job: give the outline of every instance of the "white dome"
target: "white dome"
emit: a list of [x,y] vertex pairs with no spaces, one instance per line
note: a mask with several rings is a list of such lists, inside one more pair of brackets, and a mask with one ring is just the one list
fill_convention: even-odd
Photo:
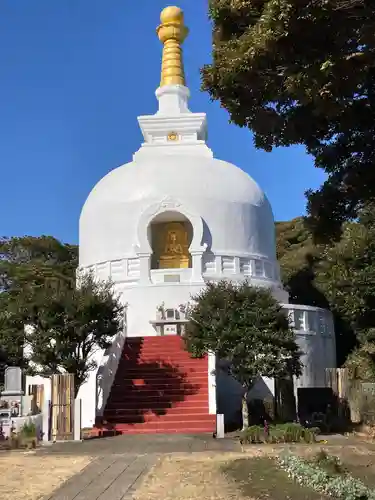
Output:
[[189,155],[163,155],[157,154],[152,159],[131,162],[115,169],[105,176],[92,190],[83,208],[80,219],[80,266],[85,267],[101,262],[111,261],[135,254],[135,245],[139,245],[139,225],[144,212],[167,197],[171,197],[177,202],[173,211],[179,212],[179,205],[203,220],[203,241],[214,254],[259,257],[274,262],[276,259],[274,222],[271,207],[265,195],[253,179],[239,168],[229,163],[208,157]]

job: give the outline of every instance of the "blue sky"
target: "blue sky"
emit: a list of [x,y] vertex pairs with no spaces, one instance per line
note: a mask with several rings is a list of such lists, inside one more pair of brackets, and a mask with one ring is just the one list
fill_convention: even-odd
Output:
[[[0,159],[2,210],[0,218],[0,236],[51,234],[67,242],[78,242],[78,219],[84,200],[97,181],[110,170],[131,160],[133,152],[139,148],[141,137],[136,118],[140,114],[154,114],[157,104],[154,94],[159,82],[161,47],[155,33],[161,9],[169,4],[164,0],[0,0]],[[186,22],[191,31],[185,45],[185,68],[192,95],[190,106],[192,111],[208,113],[209,144],[218,158],[234,163],[253,176],[265,191],[272,204],[276,220],[285,220],[305,213],[304,190],[318,186],[324,178],[322,172],[314,168],[311,161],[302,148],[287,148],[268,153],[255,150],[250,132],[229,124],[227,113],[200,91],[199,67],[210,61],[211,43],[211,29],[207,16],[207,0],[180,0],[178,5],[184,9]]]

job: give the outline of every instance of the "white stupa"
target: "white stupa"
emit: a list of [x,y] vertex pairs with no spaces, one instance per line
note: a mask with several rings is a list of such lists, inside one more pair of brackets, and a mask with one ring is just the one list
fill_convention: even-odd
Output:
[[[322,367],[335,366],[333,328],[330,313],[321,309],[288,304],[288,295],[281,283],[276,253],[274,220],[270,204],[264,193],[251,177],[235,165],[215,158],[206,143],[207,123],[205,114],[191,112],[188,106],[189,94],[183,70],[181,44],[187,34],[182,11],[176,7],[168,7],[162,12],[158,35],[164,46],[160,87],[156,91],[159,107],[156,114],[137,118],[145,140],[130,162],[112,170],[92,190],[82,209],[79,232],[79,264],[81,271],[92,271],[98,279],[111,279],[127,308],[126,329],[114,343],[113,352],[120,352],[124,337],[180,334],[184,321],[184,305],[209,281],[228,279],[236,281],[249,280],[251,284],[272,288],[275,297],[289,309],[302,347],[305,353],[304,361],[307,367],[299,383],[303,385],[322,384]],[[109,369],[108,354],[98,353],[99,373],[106,388],[95,410],[97,373],[93,372],[88,382],[80,390],[84,411],[83,425],[90,426],[105,402],[115,370],[115,360]]]

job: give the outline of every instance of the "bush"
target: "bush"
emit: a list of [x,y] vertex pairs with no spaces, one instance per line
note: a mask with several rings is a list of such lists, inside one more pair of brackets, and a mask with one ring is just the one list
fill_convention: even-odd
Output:
[[339,460],[337,457],[329,457],[324,451],[312,461],[305,460],[300,457],[288,453],[281,456],[278,460],[281,467],[293,479],[302,486],[310,488],[321,494],[344,500],[375,500],[375,492],[371,490],[359,480],[354,478],[343,469]]
[[288,423],[284,424],[279,424],[260,426],[254,425],[241,432],[240,439],[241,444],[266,443],[297,443],[301,442],[308,443],[312,443],[316,441],[316,436],[319,432],[319,429],[315,428],[306,428],[296,423]]
[[36,425],[30,420],[29,422],[25,422],[20,431],[20,434],[22,438],[26,438],[27,439],[32,438],[36,438],[37,436],[37,432]]

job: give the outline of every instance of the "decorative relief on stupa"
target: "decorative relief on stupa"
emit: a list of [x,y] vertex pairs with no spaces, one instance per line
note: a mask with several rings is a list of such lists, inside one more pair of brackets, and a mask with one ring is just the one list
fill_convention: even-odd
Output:
[[167,137],[167,140],[170,141],[177,141],[179,138],[178,134],[175,132],[170,132]]
[[181,203],[169,196],[167,196],[161,201],[160,206],[158,211],[160,212],[166,209],[175,209],[181,206]]

